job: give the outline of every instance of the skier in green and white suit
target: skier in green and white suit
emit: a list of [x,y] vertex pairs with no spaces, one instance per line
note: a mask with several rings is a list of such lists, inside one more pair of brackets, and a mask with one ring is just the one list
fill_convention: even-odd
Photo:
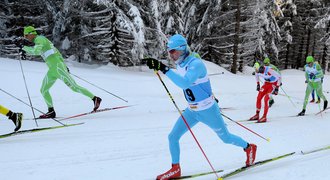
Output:
[[308,103],[308,99],[313,89],[314,89],[318,96],[320,96],[320,98],[324,100],[324,105],[323,109],[326,109],[327,107],[328,102],[326,98],[323,93],[321,80],[324,76],[321,66],[317,63],[314,62],[314,60],[313,56],[307,56],[306,60],[306,64],[304,68],[305,70],[305,79],[306,77],[305,83],[307,83],[307,87],[306,89],[304,102],[303,106],[303,110],[297,115],[300,116],[304,116],[305,114],[306,107]]
[[44,77],[41,89],[41,92],[48,107],[48,113],[41,115],[40,118],[55,118],[56,116],[55,110],[54,110],[52,98],[49,92],[49,90],[53,85],[56,81],[58,79],[62,80],[64,83],[74,91],[82,94],[88,97],[93,100],[94,104],[94,111],[98,109],[102,98],[96,96],[86,89],[78,85],[70,75],[67,67],[65,64],[62,56],[58,50],[46,37],[37,34],[35,28],[31,26],[24,27],[24,37],[35,44],[33,47],[25,46],[22,48],[27,54],[32,55],[41,56],[46,63],[49,69],[45,77]]

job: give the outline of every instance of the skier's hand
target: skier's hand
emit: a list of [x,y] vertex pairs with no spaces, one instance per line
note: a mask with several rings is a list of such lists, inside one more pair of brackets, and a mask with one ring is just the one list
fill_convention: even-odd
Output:
[[19,48],[19,53],[20,57],[22,60],[26,60],[26,52],[21,49],[23,48]]
[[163,72],[165,75],[166,73],[169,69],[169,67],[165,65],[161,62],[160,61],[153,58],[145,58],[142,60],[147,62],[147,67],[148,65],[149,69],[153,69],[158,71],[159,70]]
[[258,91],[260,91],[260,84],[258,82],[256,89]]
[[22,38],[17,37],[19,38],[14,38],[12,41],[15,45],[21,49],[23,46],[22,42]]
[[67,70],[69,74],[70,72],[70,70],[67,66]]
[[305,80],[305,83],[308,83],[308,80]]
[[276,86],[273,92],[272,93],[272,94],[277,95],[278,95],[279,88],[280,87]]
[[23,38],[17,37],[19,38],[14,38],[12,41],[15,45],[21,49],[24,47],[22,46],[29,46],[34,45],[32,43],[27,40]]

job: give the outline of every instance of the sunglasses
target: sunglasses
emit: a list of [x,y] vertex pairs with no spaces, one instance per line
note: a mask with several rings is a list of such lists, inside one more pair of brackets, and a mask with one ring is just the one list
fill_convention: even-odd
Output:
[[173,54],[177,51],[174,49],[170,50],[168,52],[169,54]]

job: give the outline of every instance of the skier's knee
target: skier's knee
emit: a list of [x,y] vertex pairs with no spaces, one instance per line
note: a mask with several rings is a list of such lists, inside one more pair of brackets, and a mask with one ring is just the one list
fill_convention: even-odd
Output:
[[171,142],[178,142],[180,138],[180,137],[175,134],[176,133],[171,132],[168,136],[168,141]]
[[40,89],[40,93],[44,96],[48,93],[50,92],[48,90]]
[[218,135],[223,142],[227,144],[231,144],[232,143],[232,139],[230,134],[228,133],[223,133],[219,134],[218,132]]

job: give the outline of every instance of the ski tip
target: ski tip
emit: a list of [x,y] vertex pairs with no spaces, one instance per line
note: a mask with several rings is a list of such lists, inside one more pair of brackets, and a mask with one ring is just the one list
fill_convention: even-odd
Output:
[[270,142],[270,138],[267,138],[267,141]]

